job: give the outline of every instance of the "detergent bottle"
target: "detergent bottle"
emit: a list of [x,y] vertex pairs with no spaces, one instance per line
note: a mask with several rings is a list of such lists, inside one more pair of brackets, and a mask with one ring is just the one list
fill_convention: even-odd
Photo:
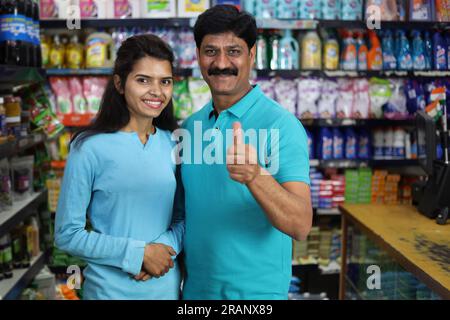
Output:
[[382,51],[379,39],[377,35],[372,29],[368,31],[370,47],[368,54],[368,69],[371,70],[382,70],[383,62]]
[[288,70],[299,69],[299,45],[297,41],[292,37],[292,32],[290,29],[286,29],[283,37],[280,41],[279,52],[279,68],[281,69]]

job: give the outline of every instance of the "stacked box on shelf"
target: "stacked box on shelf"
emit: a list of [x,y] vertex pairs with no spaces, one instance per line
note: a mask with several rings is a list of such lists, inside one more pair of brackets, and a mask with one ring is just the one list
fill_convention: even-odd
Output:
[[320,234],[320,230],[319,227],[312,227],[309,235],[308,244],[308,256],[314,258],[312,259],[317,259],[319,255]]
[[308,246],[307,240],[302,240],[304,241],[294,241],[293,246],[293,260],[298,263],[300,263],[301,259],[302,259],[306,258],[308,254],[307,250]]
[[327,266],[330,262],[331,243],[332,235],[332,231],[330,230],[321,230],[320,233],[319,255],[319,264],[322,265]]
[[330,209],[332,208],[333,196],[333,182],[330,180],[321,180],[320,184],[319,197],[319,208],[326,209]]
[[318,208],[319,206],[319,199],[320,183],[323,179],[323,175],[320,171],[319,173],[316,168],[311,168],[310,171],[311,191],[312,208]]
[[358,197],[358,170],[349,169],[345,171],[345,203],[348,203],[352,204],[357,203]]
[[417,181],[417,178],[406,177],[402,177],[401,183],[399,187],[400,189],[400,200],[401,204],[410,205],[412,204],[412,186],[415,181]]
[[398,187],[400,179],[400,175],[395,174],[393,175],[388,175],[386,178],[385,190],[384,203],[387,204],[398,204]]
[[332,181],[332,188],[333,192],[332,199],[332,208],[337,208],[342,204],[345,202],[345,176],[341,175],[335,175],[331,177]]
[[332,231],[331,245],[330,252],[330,260],[340,262],[341,250],[341,230],[338,228]]
[[385,192],[386,176],[388,175],[387,171],[383,170],[375,170],[375,171],[372,178],[372,203],[384,203]]
[[358,198],[357,202],[360,203],[370,203],[372,194],[371,191],[372,176],[372,172],[370,168],[360,168],[358,171]]

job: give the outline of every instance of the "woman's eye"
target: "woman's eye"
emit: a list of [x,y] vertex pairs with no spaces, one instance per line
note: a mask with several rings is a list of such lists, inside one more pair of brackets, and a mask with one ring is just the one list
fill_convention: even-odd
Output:
[[172,80],[162,80],[162,82],[161,83],[166,86],[170,86],[172,84]]
[[144,78],[138,78],[137,82],[138,80],[138,82],[146,84],[149,83],[148,79]]

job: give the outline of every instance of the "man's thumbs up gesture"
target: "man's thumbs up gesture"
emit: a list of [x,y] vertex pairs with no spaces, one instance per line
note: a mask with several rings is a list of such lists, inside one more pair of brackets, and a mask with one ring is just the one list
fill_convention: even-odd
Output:
[[257,160],[257,152],[253,146],[244,144],[243,139],[243,134],[241,125],[238,121],[233,124],[233,144],[227,149],[227,168],[232,179],[243,184],[247,184],[253,181],[260,173],[260,168]]

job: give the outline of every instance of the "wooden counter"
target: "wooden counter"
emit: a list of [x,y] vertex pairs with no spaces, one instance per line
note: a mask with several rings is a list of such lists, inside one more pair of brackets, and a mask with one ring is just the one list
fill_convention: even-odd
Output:
[[347,224],[351,222],[361,229],[368,237],[385,250],[405,269],[413,274],[432,290],[446,299],[450,299],[450,224],[444,225],[438,225],[434,220],[420,214],[415,207],[403,205],[347,204],[346,204],[340,207],[342,214],[343,241],[342,250],[342,263],[340,287],[340,298],[344,299],[345,289]]

